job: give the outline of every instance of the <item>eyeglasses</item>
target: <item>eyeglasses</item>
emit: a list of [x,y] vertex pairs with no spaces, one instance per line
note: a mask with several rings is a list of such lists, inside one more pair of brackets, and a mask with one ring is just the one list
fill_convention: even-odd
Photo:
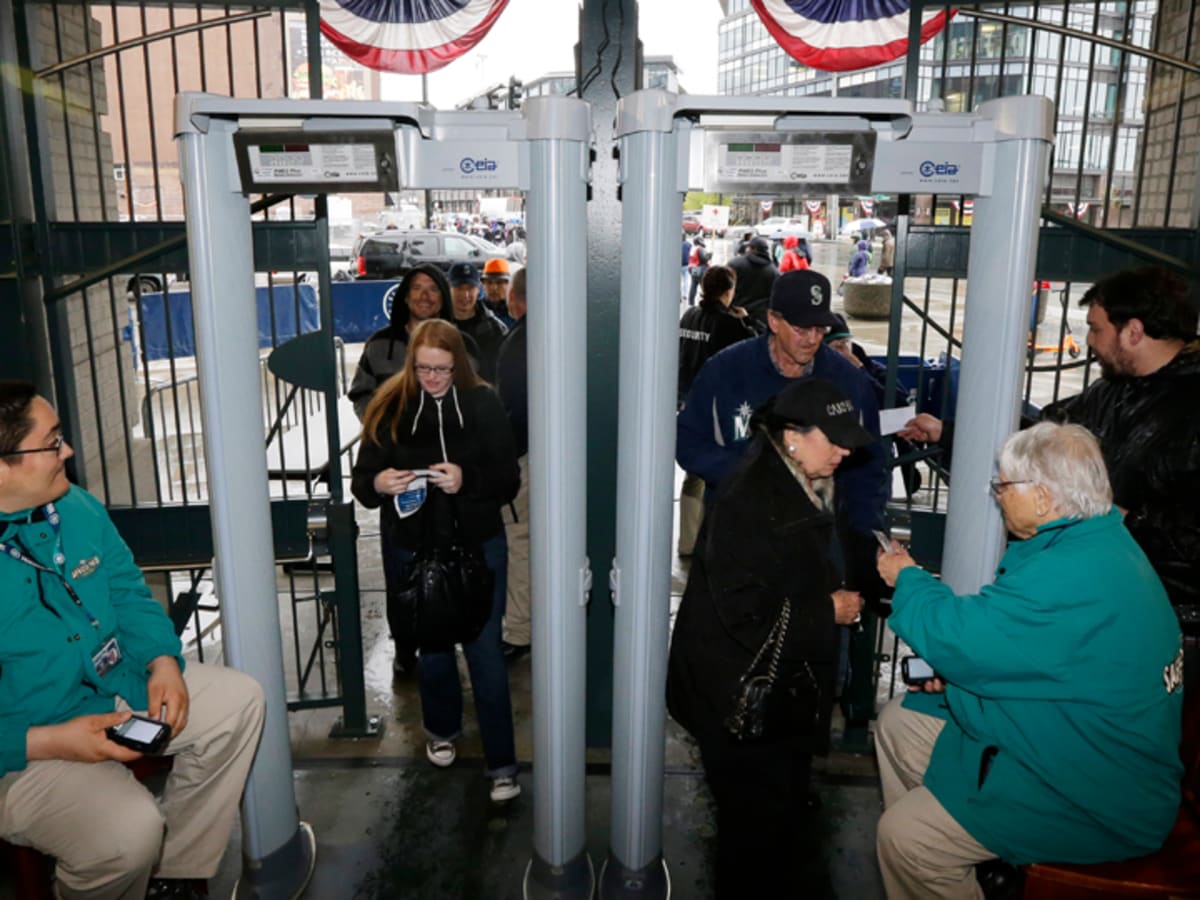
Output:
[[31,454],[47,452],[52,452],[57,455],[61,453],[62,446],[65,442],[65,438],[61,433],[55,437],[53,445],[39,448],[11,451],[0,454],[3,457]]
[[450,375],[454,372],[454,366],[433,366],[418,364],[413,367],[418,375],[428,376],[433,375],[443,376]]
[[1012,485],[1032,483],[1030,480],[1005,480],[991,479],[989,482],[989,487],[992,495],[998,499],[1005,490]]

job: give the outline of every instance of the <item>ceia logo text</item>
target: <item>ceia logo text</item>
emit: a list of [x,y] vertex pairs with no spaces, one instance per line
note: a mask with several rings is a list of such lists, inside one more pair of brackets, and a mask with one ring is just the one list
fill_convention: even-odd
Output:
[[926,160],[920,164],[919,169],[920,174],[924,177],[943,176],[953,176],[958,174],[959,166],[950,162],[936,163],[930,160]]
[[483,172],[494,172],[497,168],[497,164],[494,160],[486,159],[474,159],[469,157],[465,157],[460,160],[459,166],[460,170],[465,174],[471,174]]

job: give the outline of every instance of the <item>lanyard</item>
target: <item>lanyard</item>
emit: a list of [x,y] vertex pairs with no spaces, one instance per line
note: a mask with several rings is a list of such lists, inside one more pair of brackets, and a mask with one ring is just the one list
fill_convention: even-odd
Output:
[[[101,624],[84,605],[68,579],[59,569],[47,567],[29,555],[29,551],[18,542],[14,543],[0,541],[0,552],[34,569],[57,577],[73,602],[86,616],[93,627],[99,629]],[[48,503],[43,508],[45,519],[55,535],[55,547],[53,560],[56,567],[65,565],[66,557],[63,551],[60,530],[61,517],[53,503]]]

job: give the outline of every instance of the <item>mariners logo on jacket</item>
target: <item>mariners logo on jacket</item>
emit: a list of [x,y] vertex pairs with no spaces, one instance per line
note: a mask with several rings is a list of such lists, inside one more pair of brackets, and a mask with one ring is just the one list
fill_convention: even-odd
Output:
[[749,403],[743,402],[737,409],[734,415],[733,426],[733,435],[734,441],[741,441],[749,439],[750,435],[750,421],[753,411]]

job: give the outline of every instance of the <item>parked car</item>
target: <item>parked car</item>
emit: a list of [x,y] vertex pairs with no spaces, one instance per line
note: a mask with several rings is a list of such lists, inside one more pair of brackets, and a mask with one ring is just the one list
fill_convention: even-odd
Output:
[[810,237],[810,233],[806,227],[806,219],[799,217],[791,217],[773,216],[759,223],[755,227],[757,234],[766,237],[775,237],[781,233],[785,236]]
[[689,212],[683,214],[682,223],[682,229],[685,234],[698,234],[703,231],[703,227],[700,212]]
[[504,249],[475,241],[463,235],[425,230],[385,230],[360,237],[354,249],[354,278],[361,280],[392,279],[402,277],[412,266],[423,263],[433,263],[446,272],[454,263],[471,263],[480,268],[491,258],[504,258]]

